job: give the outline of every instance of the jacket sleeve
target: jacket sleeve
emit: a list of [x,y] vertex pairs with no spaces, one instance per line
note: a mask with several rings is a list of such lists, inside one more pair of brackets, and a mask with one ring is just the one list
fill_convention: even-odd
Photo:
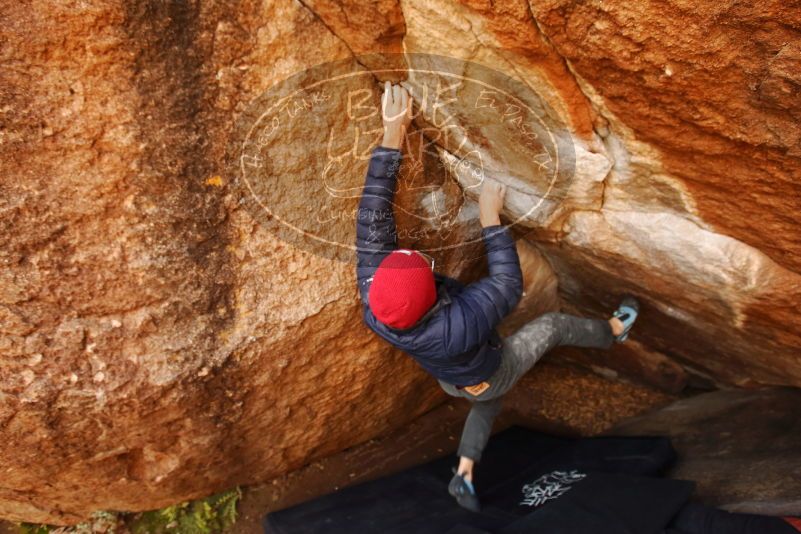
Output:
[[397,174],[401,159],[401,150],[378,146],[372,150],[371,157],[368,167],[365,182],[356,217],[356,225],[357,281],[362,302],[366,304],[370,282],[380,262],[393,250],[397,249],[397,235],[392,203],[394,196]]
[[515,244],[507,228],[501,225],[482,228],[482,235],[487,251],[489,275],[469,285],[454,297],[452,305],[448,307],[444,336],[445,348],[448,354],[460,354],[489,340],[492,332],[499,322],[513,310],[522,296],[523,286],[522,272]]

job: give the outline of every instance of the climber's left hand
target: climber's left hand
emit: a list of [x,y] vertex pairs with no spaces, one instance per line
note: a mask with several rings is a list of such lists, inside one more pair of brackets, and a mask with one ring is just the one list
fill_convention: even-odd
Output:
[[412,112],[412,98],[404,87],[398,84],[392,84],[386,80],[384,92],[382,96],[382,116],[384,127],[384,134],[382,145],[387,148],[399,149],[402,143],[406,130],[411,122]]

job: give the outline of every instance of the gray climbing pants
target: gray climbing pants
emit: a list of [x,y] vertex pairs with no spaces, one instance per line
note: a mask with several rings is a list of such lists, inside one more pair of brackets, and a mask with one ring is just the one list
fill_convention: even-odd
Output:
[[487,381],[489,387],[476,396],[445,382],[438,380],[443,390],[450,395],[457,397],[465,397],[473,403],[464,426],[457,454],[470,458],[478,462],[490,436],[493,422],[501,408],[503,396],[548,351],[558,346],[572,346],[592,348],[607,349],[613,344],[614,338],[611,328],[607,320],[582,318],[566,314],[553,312],[547,313],[528,323],[514,334],[504,339],[500,366]]

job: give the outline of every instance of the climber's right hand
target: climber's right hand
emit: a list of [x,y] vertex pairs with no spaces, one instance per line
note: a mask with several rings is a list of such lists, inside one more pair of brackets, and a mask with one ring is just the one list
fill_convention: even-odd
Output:
[[506,187],[504,184],[486,179],[483,184],[479,199],[480,222],[483,227],[494,226],[500,224],[500,212],[502,211]]

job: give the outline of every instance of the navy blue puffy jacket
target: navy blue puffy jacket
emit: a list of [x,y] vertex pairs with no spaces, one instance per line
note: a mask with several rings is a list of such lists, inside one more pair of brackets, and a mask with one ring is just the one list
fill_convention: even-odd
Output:
[[467,286],[453,279],[435,272],[438,301],[414,326],[403,330],[390,327],[378,321],[370,310],[367,298],[371,281],[377,267],[389,253],[397,248],[397,237],[392,205],[401,155],[399,150],[377,146],[372,152],[357,215],[357,279],[364,311],[364,323],[389,343],[411,355],[426,371],[444,382],[461,386],[474,385],[488,379],[499,366],[502,340],[494,328],[518,303],[522,294],[522,274],[514,241],[506,228],[500,225],[483,228],[482,235],[487,251],[489,275]]

